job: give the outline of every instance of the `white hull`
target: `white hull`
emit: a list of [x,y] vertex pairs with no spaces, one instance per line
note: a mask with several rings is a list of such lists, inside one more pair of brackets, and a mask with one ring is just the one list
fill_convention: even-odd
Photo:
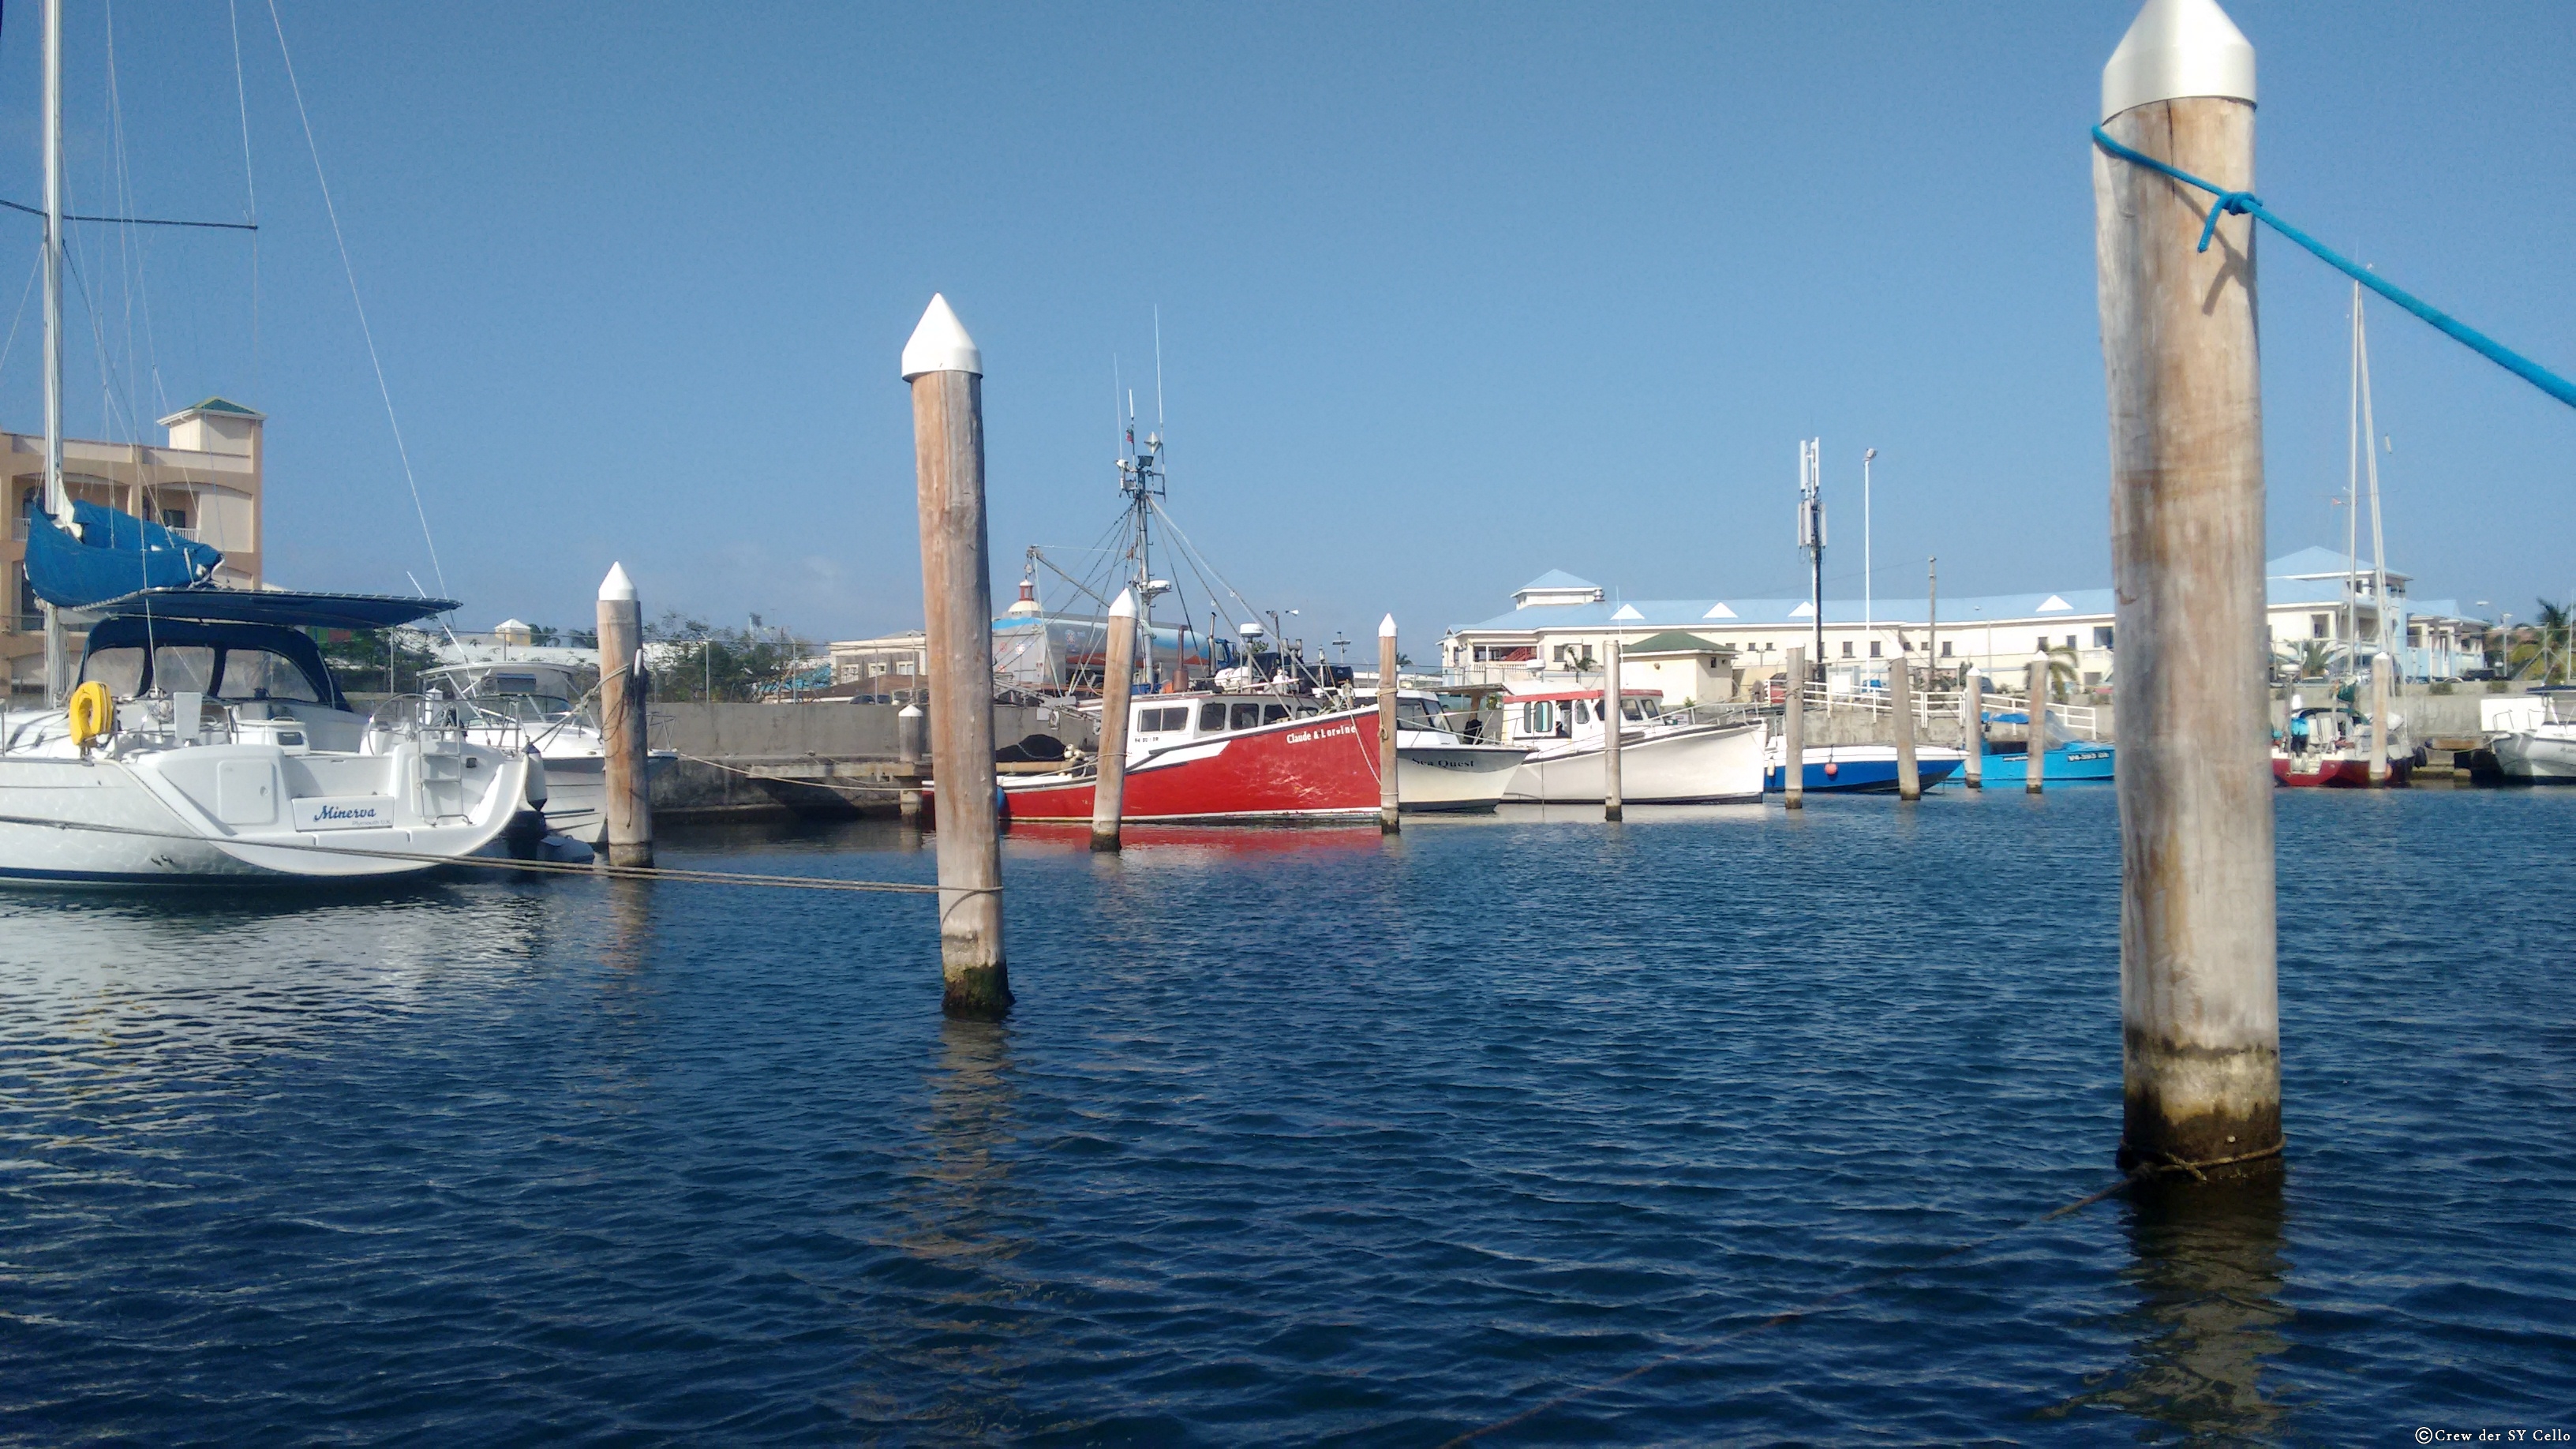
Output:
[[2576,782],[2576,725],[2542,725],[2529,730],[2502,734],[2492,745],[2500,768],[2506,776],[2537,781]]
[[[527,767],[523,758],[477,751],[442,757],[431,772],[453,776],[423,781],[419,754],[409,746],[382,756],[299,755],[261,744],[224,744],[144,752],[131,758],[0,757],[0,881],[21,885],[120,884],[382,877],[416,872],[480,850],[500,835],[523,800]],[[374,813],[391,823],[348,828],[298,826],[328,800],[342,815]]]
[[[1763,733],[1758,725],[1693,726],[1669,733],[1649,732],[1633,738],[1623,734],[1621,767],[1622,799],[1626,804],[1758,802],[1763,796]],[[1596,803],[1606,798],[1603,753],[1598,741],[1534,753],[1518,767],[1504,798],[1511,801],[1553,804]]]
[[1528,751],[1520,746],[1399,742],[1397,788],[1402,810],[1409,812],[1469,812],[1493,810],[1504,797]]

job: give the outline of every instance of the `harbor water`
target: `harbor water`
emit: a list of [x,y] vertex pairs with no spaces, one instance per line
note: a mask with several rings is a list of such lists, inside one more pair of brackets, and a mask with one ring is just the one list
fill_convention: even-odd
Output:
[[[1798,816],[1762,807],[1408,822],[1406,831],[1132,831],[1123,857],[1092,856],[1078,833],[1017,832],[1005,849],[1015,1014],[1001,1026],[943,1022],[931,905],[922,898],[563,878],[472,878],[350,896],[188,892],[0,898],[0,1435],[36,1442],[1438,1443],[1492,1425],[1482,1443],[2414,1441],[2415,1431],[2576,1427],[2576,792],[2284,792],[2279,800],[2286,1165],[2246,1186],[2125,1193],[2049,1218],[2110,1183],[2120,1115],[2117,817],[2109,789],[1970,795],[1951,787],[1922,802],[1813,798]],[[892,825],[669,834],[664,865],[927,881],[931,854]]]

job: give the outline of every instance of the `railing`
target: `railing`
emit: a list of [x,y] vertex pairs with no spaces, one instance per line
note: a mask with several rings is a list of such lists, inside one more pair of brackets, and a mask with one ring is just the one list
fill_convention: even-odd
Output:
[[[1803,692],[1808,709],[1842,709],[1878,715],[1892,710],[1891,695],[1879,689],[1836,692],[1823,683],[1809,682]],[[2097,741],[2105,737],[2102,712],[2097,706],[2051,703],[2045,706],[2051,733]],[[1912,710],[1918,721],[1928,725],[1936,721],[1961,721],[1965,709],[1963,692],[1925,690],[1912,693]],[[2002,713],[2029,713],[2027,696],[1989,690],[1981,696],[1981,709],[1989,718]]]

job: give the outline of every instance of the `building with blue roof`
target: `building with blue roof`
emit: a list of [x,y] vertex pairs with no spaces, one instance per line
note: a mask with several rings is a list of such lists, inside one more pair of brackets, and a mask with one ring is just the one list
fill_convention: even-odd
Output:
[[[1443,641],[1443,671],[1451,684],[1534,684],[1597,667],[1614,635],[1625,649],[1659,635],[1684,634],[1708,646],[1698,677],[1705,685],[1724,677],[1731,697],[1752,683],[1782,674],[1788,648],[1817,648],[1817,619],[1805,598],[1704,597],[1621,600],[1570,572],[1552,569],[1514,591],[1511,611],[1452,631]],[[2035,651],[2069,658],[2083,686],[2106,686],[2116,673],[2114,594],[2109,588],[1940,598],[1825,600],[1821,649],[1829,681],[1844,689],[1883,686],[1890,663],[1901,657],[1948,672],[1975,666],[1995,678],[2016,679]],[[2388,646],[2406,679],[2454,679],[2483,664],[2488,624],[2448,600],[2414,603],[2405,596],[2410,577],[2391,570],[2384,608],[2368,570],[2353,578],[2344,554],[2308,547],[2267,563],[2268,620],[2275,654],[2289,661],[2322,652],[2330,661]]]

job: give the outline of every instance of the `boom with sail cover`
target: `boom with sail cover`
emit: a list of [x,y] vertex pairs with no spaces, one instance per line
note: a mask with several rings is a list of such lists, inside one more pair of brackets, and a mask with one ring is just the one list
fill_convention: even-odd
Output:
[[84,500],[71,500],[73,528],[68,530],[40,506],[29,508],[26,565],[29,584],[40,599],[59,608],[82,609],[145,589],[182,588],[204,584],[224,557],[218,549],[182,537],[166,527]]

